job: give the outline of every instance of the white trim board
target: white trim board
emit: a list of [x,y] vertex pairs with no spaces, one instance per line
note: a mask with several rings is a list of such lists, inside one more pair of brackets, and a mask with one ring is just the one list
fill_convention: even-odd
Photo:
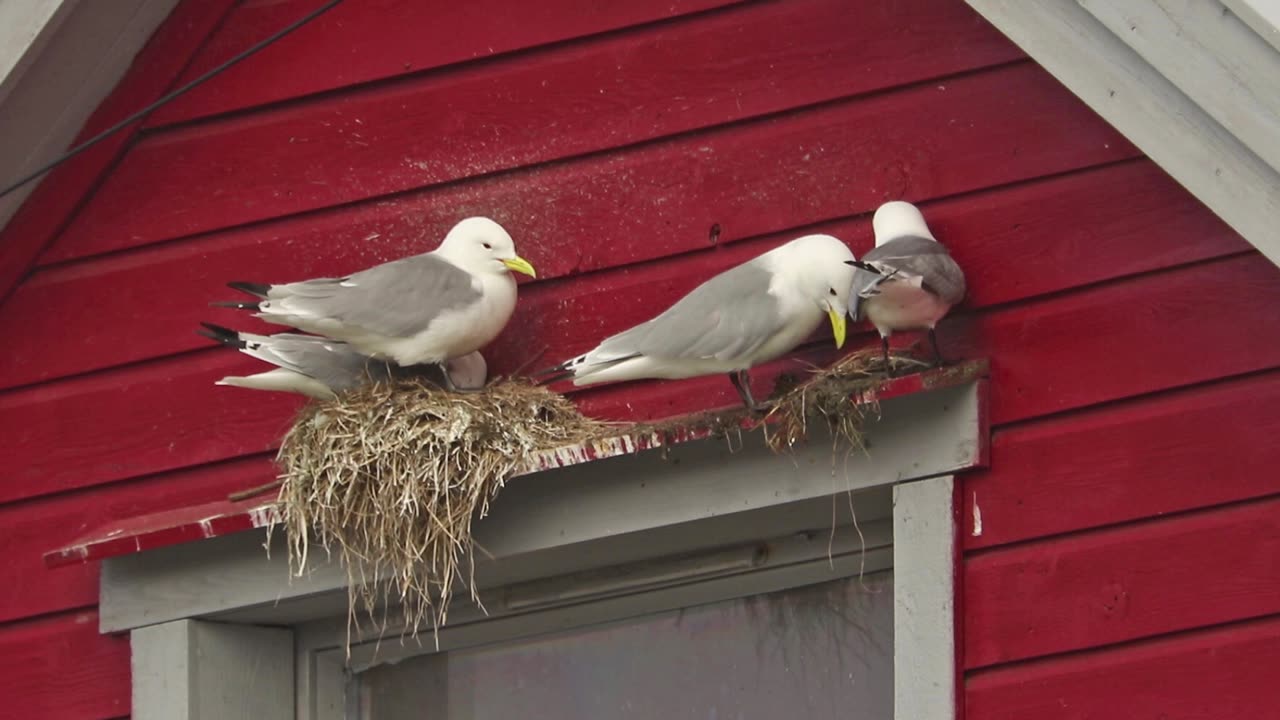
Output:
[[1274,231],[1275,218],[1280,217],[1280,174],[1182,92],[1179,88],[1076,2],[1069,0],[967,0],[968,4],[1001,31],[1267,257],[1280,266],[1280,238]]
[[[177,4],[178,0],[99,0],[55,2],[39,0],[40,9],[25,17],[25,28],[0,26],[0,65],[12,51],[11,66],[0,79],[0,184],[5,186],[59,156],[79,134],[88,118],[120,81],[145,43]],[[0,230],[39,183],[38,179],[0,200]],[[17,33],[12,49],[4,45],[11,33]]]
[[[731,453],[723,441],[709,440],[672,448],[667,461],[656,451],[573,466],[513,480],[493,504],[491,515],[475,524],[475,537],[495,559],[477,564],[477,587],[484,589],[605,565],[743,541],[765,530],[752,523],[773,522],[769,530],[780,533],[814,527],[815,512],[824,526],[830,524],[832,494],[888,487],[898,482],[953,473],[980,464],[984,432],[978,383],[893,398],[882,403],[880,419],[870,418],[864,431],[870,452],[834,453],[829,442],[817,437],[790,456],[773,455],[751,434],[746,447]],[[345,604],[346,572],[335,563],[319,563],[324,551],[315,550],[313,568],[302,578],[289,578],[286,555],[279,546],[266,558],[257,532],[107,559],[102,564],[100,622],[102,631],[117,631],[189,617],[221,617],[240,621],[290,623],[303,619],[298,613],[331,614],[335,603]]]

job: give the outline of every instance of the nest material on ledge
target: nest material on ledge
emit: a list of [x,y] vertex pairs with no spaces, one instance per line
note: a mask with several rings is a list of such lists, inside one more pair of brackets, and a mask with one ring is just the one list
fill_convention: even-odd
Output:
[[428,619],[436,629],[444,625],[455,583],[465,583],[478,603],[473,581],[472,519],[483,516],[506,480],[525,469],[528,457],[574,444],[624,435],[669,437],[678,431],[725,435],[760,426],[771,449],[783,452],[807,439],[810,421],[826,422],[835,437],[860,448],[863,406],[853,402],[882,379],[879,357],[873,353],[854,353],[800,383],[780,381],[773,407],[762,423],[739,410],[680,418],[662,424],[618,425],[587,419],[563,396],[520,380],[506,380],[473,394],[448,393],[425,383],[374,384],[305,407],[282,442],[277,461],[281,469],[280,512],[287,532],[292,566],[297,573],[304,571],[312,541],[340,555],[349,575],[349,620],[356,624],[361,610],[384,631],[387,607],[400,604],[405,628],[415,630]]

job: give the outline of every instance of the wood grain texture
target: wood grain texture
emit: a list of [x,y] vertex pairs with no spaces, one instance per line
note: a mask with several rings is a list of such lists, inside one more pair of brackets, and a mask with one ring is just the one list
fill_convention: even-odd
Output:
[[969,557],[965,567],[964,598],[966,617],[965,666],[970,669],[1099,646],[1188,629],[1280,613],[1280,499],[1274,498],[990,551]]
[[[130,141],[136,125],[107,139],[46,175],[19,210],[0,231],[0,303],[25,275],[40,253],[48,246],[104,172]],[[114,124],[163,94],[183,67],[186,61],[234,0],[213,0],[206,2],[184,2],[160,26],[115,89],[89,118],[76,140],[81,141]]]
[[277,444],[303,398],[279,394],[250,398],[241,393],[217,393],[213,382],[225,375],[253,371],[252,361],[244,356],[214,348],[203,353],[71,380],[51,394],[37,387],[32,395],[16,393],[0,398],[0,427],[5,428],[2,453],[17,452],[17,468],[0,490],[0,500],[8,501],[204,463],[262,452]]
[[1126,136],[1276,264],[1280,266],[1280,242],[1275,237],[1274,218],[1280,215],[1280,174],[1251,151],[1077,3],[1054,0],[966,0],[1081,99]]
[[[0,357],[0,387],[10,387],[201,346],[191,329],[203,318],[238,323],[237,317],[207,308],[207,301],[228,297],[223,283],[234,279],[289,280],[344,273],[433,247],[456,218],[469,214],[490,214],[510,228],[521,254],[532,261],[543,281],[523,285],[519,319],[502,338],[508,348],[560,343],[566,318],[606,317],[539,308],[530,302],[549,280],[623,266],[710,247],[709,228],[721,225],[720,244],[871,210],[885,197],[907,189],[919,201],[1128,157],[1133,151],[1082,113],[1052,142],[1032,142],[1054,118],[1071,117],[1076,106],[1032,66],[1007,68],[954,81],[944,91],[931,86],[717,131],[664,144],[400,198],[272,223],[66,266],[40,273],[0,310],[0,334],[19,332],[28,340]],[[1153,225],[1173,234],[1172,251],[1146,239],[1152,259],[1186,257],[1183,242],[1209,250],[1233,245],[1221,225],[1187,205],[1185,197],[1150,172],[1124,176],[1109,185],[1116,198],[1135,203],[1132,214],[1121,203],[1100,205],[1099,213],[1116,232],[1134,236]],[[1011,202],[978,206],[986,230],[1017,242],[1053,227]],[[1087,250],[1092,231],[1061,233],[1064,262]],[[597,339],[604,328],[579,324],[569,332],[578,345]],[[606,288],[596,280],[575,278],[566,292]],[[1055,201],[1057,223],[1075,216],[1076,209]],[[974,263],[985,261],[982,241],[957,241],[974,249]],[[642,289],[638,297],[649,311],[663,300]],[[1090,195],[1088,186],[1068,186],[1073,197]],[[1017,215],[1022,221],[1000,226],[1002,212]],[[1037,282],[1009,273],[1031,289]],[[131,330],[145,317],[146,333]],[[830,183],[830,177],[858,179],[847,183]],[[1112,271],[1098,264],[1096,278]],[[1030,194],[1047,201],[1044,190]],[[83,297],[96,298],[87,309]]]
[[[635,0],[621,4],[554,0],[535,3],[512,3],[505,0],[478,0],[466,3],[427,3],[420,0],[367,0],[344,3],[262,52],[240,67],[235,67],[155,114],[147,123],[151,127],[237,110],[525,49],[734,4],[740,0]],[[324,0],[262,0],[240,3],[197,53],[180,81],[187,82],[320,6]]]
[[[992,423],[1003,423],[1222,377],[1280,366],[1280,316],[1256,309],[1280,303],[1279,270],[1253,252],[1029,303],[956,316],[944,323],[939,334],[951,357],[993,358]],[[263,451],[275,445],[299,402],[290,397],[213,387],[212,381],[225,373],[253,368],[253,360],[216,349],[142,364],[0,395],[0,427],[15,429],[0,435],[0,454],[13,459],[14,470],[0,490],[0,498],[8,500],[98,484]],[[622,384],[575,393],[584,412],[613,419],[653,419],[733,403],[732,388],[722,376],[681,381]],[[833,352],[825,350],[773,363],[756,373],[756,388],[765,389],[780,369],[800,367],[804,361],[831,361]],[[1114,357],[1140,357],[1161,356],[1161,363],[1145,363],[1143,373],[1112,374]],[[1217,321],[1227,316],[1252,325],[1248,334]],[[1187,344],[1215,350],[1198,355],[1181,351]],[[1221,288],[1208,300],[1201,291],[1207,284]],[[869,334],[852,339],[852,345],[873,343]],[[1183,329],[1176,335],[1166,329],[1175,324]]]
[[7,560],[0,568],[0,623],[35,615],[94,605],[98,600],[98,563],[48,570],[40,559],[45,552],[90,530],[116,520],[172,508],[187,506],[226,498],[227,493],[270,481],[276,474],[268,456],[253,456],[243,459],[199,467],[128,483],[114,484],[77,493],[49,497],[23,503],[0,506],[0,552]]
[[126,637],[99,635],[97,612],[78,611],[0,627],[0,657],[4,658],[4,672],[0,674],[0,697],[4,698],[0,718],[13,719],[99,720],[128,714],[130,708],[129,647]]
[[[340,96],[161,133],[134,146],[43,260],[60,261],[358,201],[470,177],[548,162],[1017,59],[1020,53],[961,4],[933,0],[879,1],[854,14],[842,0],[800,0],[756,6],[565,49],[530,62],[526,57],[395,84],[345,92]],[[881,122],[861,130],[890,142],[882,125],[903,112],[889,106]],[[981,122],[990,128],[990,118],[956,117],[955,122]],[[677,183],[678,165],[662,180]],[[896,162],[910,163],[914,154],[903,153]],[[687,160],[705,159],[695,149]],[[912,26],[903,17],[926,20]],[[939,129],[928,133],[938,143]]]
[[1263,718],[1275,716],[1276,700],[1275,669],[1280,662],[1280,618],[1272,618],[1152,641],[1112,650],[1083,653],[1063,658],[1015,665],[975,675],[968,680],[965,710],[966,720],[1096,720],[1115,718],[1177,718],[1181,720],[1220,720],[1224,718]]
[[[1280,434],[1280,375],[1275,372],[1134,401],[1000,431],[994,436],[991,468],[964,475],[964,543],[971,550],[1262,496],[1280,491],[1275,469],[1280,463],[1280,445],[1272,441]],[[976,535],[975,512],[981,517],[981,533]]]

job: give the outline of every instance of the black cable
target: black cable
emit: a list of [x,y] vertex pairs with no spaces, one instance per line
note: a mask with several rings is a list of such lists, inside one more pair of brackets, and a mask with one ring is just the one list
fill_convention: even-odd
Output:
[[122,129],[146,117],[154,111],[226,70],[230,67],[256,53],[310,22],[342,2],[344,0],[330,0],[326,4],[311,12],[277,32],[224,62],[187,84],[169,93],[73,149],[66,152],[60,157],[1,190],[0,198],[4,197]]

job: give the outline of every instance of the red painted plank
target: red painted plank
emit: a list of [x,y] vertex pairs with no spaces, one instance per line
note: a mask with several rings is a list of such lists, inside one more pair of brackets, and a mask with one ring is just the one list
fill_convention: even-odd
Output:
[[[1280,617],[1107,650],[1090,652],[1060,659],[1016,665],[972,676],[966,685],[965,720],[1092,720],[1133,719],[1222,720],[1226,718],[1274,718],[1280,696],[1276,683],[1276,669],[1280,664]],[[1201,577],[1207,581],[1216,576],[1212,572]]]
[[126,636],[98,635],[98,617],[95,611],[81,611],[43,619],[0,627],[0,654],[3,670],[0,674],[0,698],[5,699],[0,709],[0,717],[16,720],[54,719],[59,720],[98,720],[127,714],[130,709],[129,644]]
[[969,669],[1100,646],[1182,630],[1280,613],[1280,499],[1274,498],[990,551],[969,557],[965,563],[964,600],[966,627],[965,667]]
[[[1280,314],[1265,311],[1280,301],[1280,269],[1253,253],[1093,288],[1036,302],[982,312],[961,313],[939,325],[941,345],[951,359],[990,357],[992,364],[991,423],[996,425],[1232,375],[1280,366]],[[587,413],[613,419],[660,417],[692,411],[709,397],[732,397],[723,377],[676,382],[642,383],[594,389],[574,397]],[[869,335],[852,339],[848,348],[876,343]],[[1247,333],[1220,321],[1223,316],[1250,327]],[[1126,357],[1134,368],[1118,374],[1116,364]],[[1209,297],[1203,288],[1220,285],[1223,277],[1231,280]],[[830,361],[830,350],[809,358],[816,362]],[[1186,353],[1188,347],[1214,349],[1206,353]],[[1150,356],[1160,362],[1141,362]]]
[[226,463],[204,466],[177,473],[164,474],[134,482],[118,484],[0,507],[0,555],[7,559],[0,567],[0,622],[96,604],[98,596],[97,564],[48,571],[40,557],[52,548],[67,545],[83,533],[124,518],[226,498],[227,493],[270,481],[275,473],[268,457],[257,456]]
[[1269,311],[1280,302],[1280,269],[1256,254],[1251,253],[1165,274],[1145,276],[1069,295],[1042,304],[1007,308],[988,315],[959,315],[940,326],[939,335],[953,357],[993,357],[992,423],[997,425],[1221,377],[1277,367],[1280,356],[1280,314]]
[[[952,357],[992,357],[992,423],[1003,423],[1218,378],[1280,366],[1280,315],[1264,309],[1280,305],[1280,272],[1263,257],[1251,253],[1027,303],[948,319],[941,331],[943,346]],[[0,489],[0,501],[55,492],[266,450],[276,442],[296,405],[291,398],[211,386],[220,374],[254,367],[253,361],[228,352],[212,350],[0,395],[0,428],[14,428],[0,434],[0,456],[9,457],[13,470]],[[648,419],[666,417],[731,403],[733,391],[723,377],[710,377],[685,381],[624,384],[580,393],[580,404],[589,414],[611,418]],[[1118,377],[1114,371],[1119,358],[1139,359],[1160,357]],[[1219,321],[1223,316],[1251,326],[1247,334]],[[802,362],[800,357],[772,365],[773,371]],[[1187,353],[1186,347],[1213,347],[1213,353]],[[768,387],[770,372],[760,372],[757,387]],[[536,347],[537,334],[525,336],[528,347]],[[866,334],[853,343],[868,344]]]
[[9,458],[13,469],[0,486],[0,503],[256,453],[271,449],[286,429],[302,398],[274,393],[259,397],[223,392],[211,384],[221,376],[255,370],[252,359],[215,348],[205,352],[70,380],[61,384],[0,395],[0,456]]
[[[262,528],[278,521],[273,494],[265,494],[234,502],[224,499],[192,506],[179,506],[151,513],[136,515],[93,526],[92,530],[43,555],[47,566],[56,567],[79,564]],[[514,474],[518,476],[707,439],[714,434],[709,428],[695,427],[663,434],[646,431],[558,448],[530,456]],[[974,361],[965,365],[885,379],[851,399],[859,405],[870,405],[897,397],[980,382],[979,392],[986,393],[986,362]],[[750,430],[757,426],[757,420],[743,419],[741,429]],[[984,424],[975,431],[982,438],[989,432]],[[712,410],[732,410],[741,406],[736,403]],[[975,465],[987,461],[981,455]]]
[[[63,227],[69,216],[130,140],[136,129],[137,125],[114,135],[48,174],[0,232],[0,303],[25,275],[40,253]],[[77,138],[79,142],[116,123],[161,96],[234,0],[202,0],[182,2],[160,25],[116,87],[90,117]]]
[[[562,338],[581,344],[602,336],[593,329],[556,329],[569,318],[600,317],[600,313],[542,311],[531,303],[549,279],[707,248],[709,227],[721,224],[721,243],[872,209],[888,190],[909,179],[914,199],[953,194],[1104,161],[1132,151],[1105,147],[1114,136],[1037,68],[1023,65],[953,82],[945,92],[929,87],[716,132],[661,145],[369,205],[277,222],[53,269],[36,276],[0,310],[0,336],[15,332],[26,340],[0,356],[0,387],[10,387],[201,346],[191,328],[211,315],[206,301],[226,296],[225,281],[260,274],[278,280],[342,273],[431,247],[456,218],[465,213],[491,213],[510,228],[523,255],[535,263],[543,282],[523,286],[519,320],[502,340],[519,348],[535,335],[558,350]],[[1022,279],[982,247],[1039,246],[1051,231],[1023,201],[1036,200],[1055,208],[1048,216],[1066,223],[1078,210],[1041,187],[940,212],[940,230],[954,231],[961,259],[981,275],[984,266],[1007,298],[1022,290],[1091,280],[1138,266],[1200,258],[1241,244],[1225,227],[1150,167],[1123,170],[1099,192],[1082,179],[1057,187],[1066,198],[1098,202],[1097,221],[1106,231],[1137,242],[1141,255],[1116,241],[1100,257],[1118,263],[1076,263],[1081,231],[1063,232],[1062,267],[1046,281]],[[965,207],[977,214],[983,239],[966,233]],[[660,298],[642,289],[637,307],[647,313]],[[1036,134],[1046,140],[1020,149],[1014,144]],[[1054,139],[1046,129],[1074,118]],[[830,182],[830,177],[862,179],[851,186]],[[131,330],[145,314],[146,333]],[[1021,229],[1008,225],[1009,217],[1025,220]],[[84,309],[84,297],[95,297],[92,311]],[[1130,215],[1125,201],[1142,210]],[[1165,234],[1144,237],[1154,227]]]
[[[419,0],[345,2],[325,15],[258,54],[241,67],[234,67],[155,115],[148,125],[152,126],[245,108],[485,57],[729,5],[740,0],[656,0],[601,3],[570,0],[513,3],[506,0],[474,0],[464,3],[426,3]],[[202,47],[181,80],[188,81],[317,8],[324,0],[261,0],[242,3]]]
[[[759,5],[574,46],[536,60],[523,58],[351,92],[266,112],[160,133],[135,146],[44,259],[59,261],[357,201],[434,184],[555,160],[1007,61],[1020,53],[964,5],[927,0],[877,0],[865,12],[851,13],[843,0],[799,0],[787,3]],[[1092,117],[1088,138],[1100,139],[1101,122]],[[884,131],[863,126],[861,142]],[[920,28],[905,22],[898,9],[920,20]]]
[[[995,461],[989,470],[964,475],[964,543],[970,550],[1267,495],[1280,492],[1276,469],[1280,464],[1280,412],[1280,373],[1272,373],[1121,404],[997,432],[992,444]],[[981,534],[976,536],[975,511],[981,516]]]

